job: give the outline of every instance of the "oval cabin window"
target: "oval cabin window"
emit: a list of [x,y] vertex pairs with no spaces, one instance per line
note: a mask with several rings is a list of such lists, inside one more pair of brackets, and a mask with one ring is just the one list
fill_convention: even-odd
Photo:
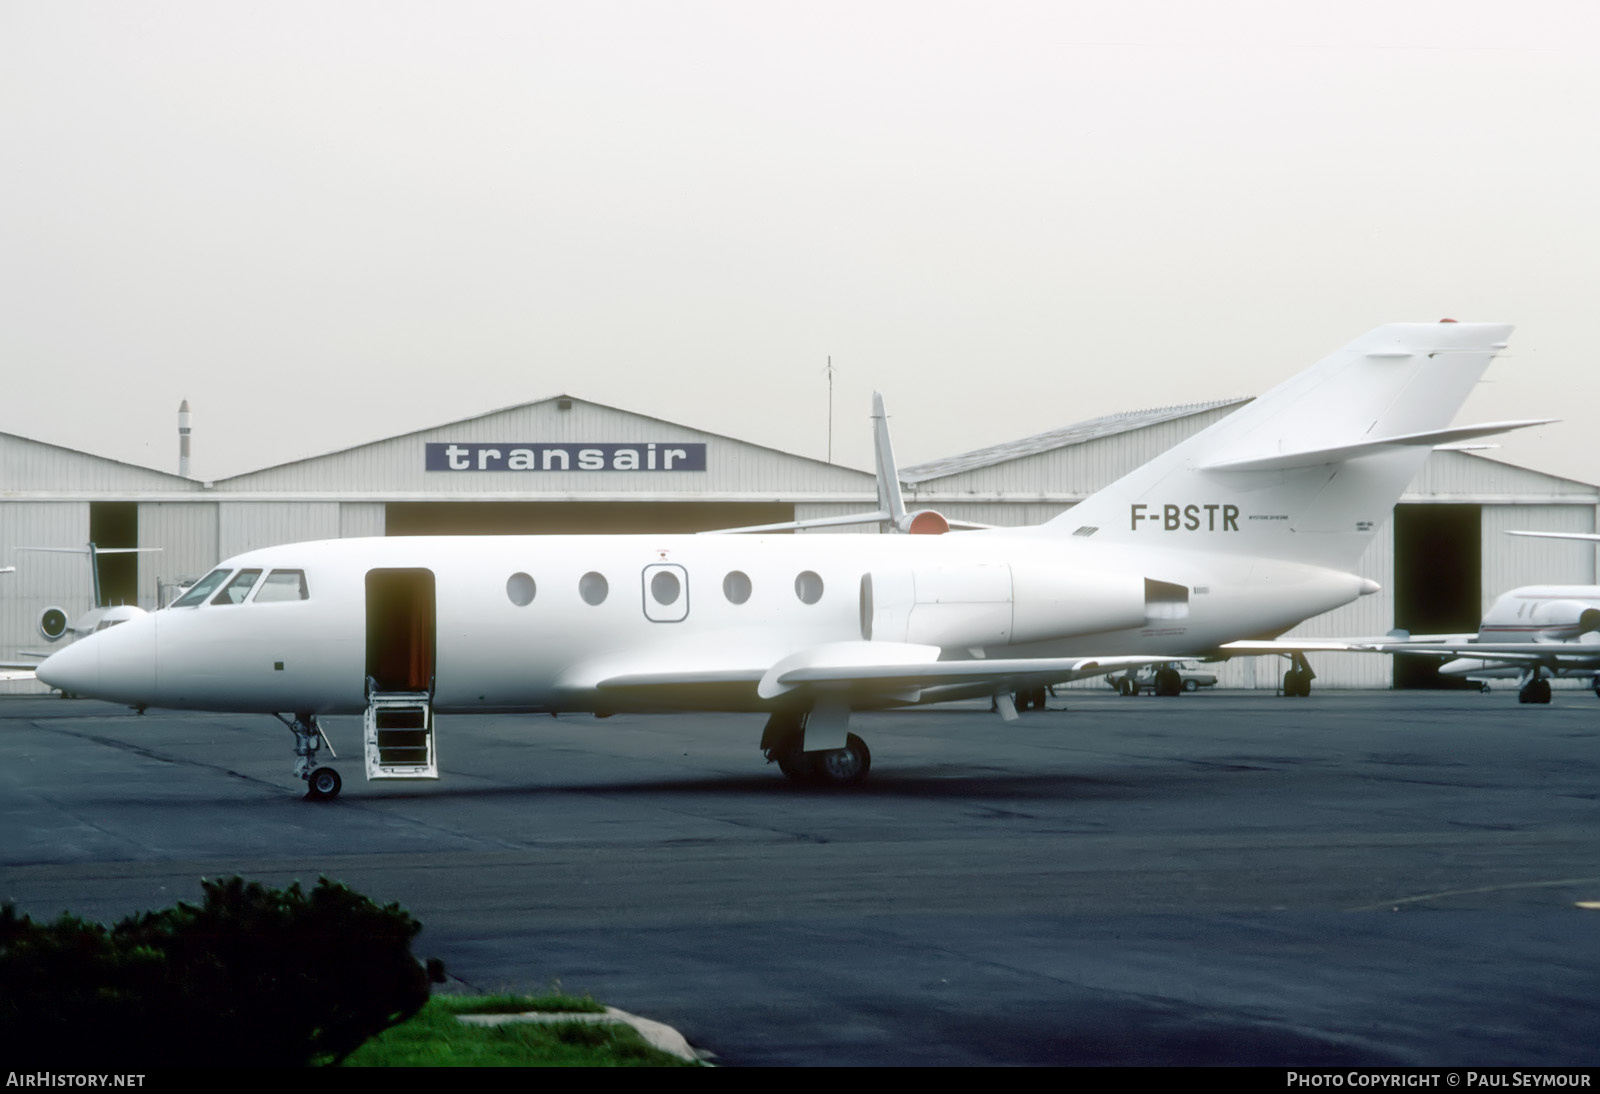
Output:
[[805,571],[798,575],[795,581],[796,596],[805,604],[815,604],[820,600],[823,594],[823,581],[819,575],[811,571]]
[[725,577],[723,583],[723,589],[726,599],[731,603],[737,605],[745,603],[751,595],[752,591],[751,579],[745,573],[738,571],[731,571]]
[[609,590],[609,586],[605,577],[597,572],[588,572],[580,580],[579,587],[580,595],[585,602],[591,605],[599,605],[606,600]]

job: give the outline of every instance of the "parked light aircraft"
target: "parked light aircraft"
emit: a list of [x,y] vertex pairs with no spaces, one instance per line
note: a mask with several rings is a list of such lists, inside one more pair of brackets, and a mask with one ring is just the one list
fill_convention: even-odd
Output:
[[379,538],[300,543],[248,552],[223,562],[171,606],[66,647],[39,667],[40,680],[70,691],[134,705],[274,714],[294,731],[297,772],[315,799],[338,794],[339,774],[317,763],[323,715],[361,714],[368,778],[437,777],[435,713],[721,710],[767,713],[759,747],[791,778],[851,783],[868,773],[870,751],[848,727],[851,711],[992,695],[1003,717],[1015,718],[1011,694],[1132,665],[1211,655],[1232,639],[1269,637],[1378,588],[1354,572],[1361,554],[1432,447],[1535,423],[1511,422],[1452,428],[1448,424],[1511,332],[1509,325],[1444,323],[1381,326],[1046,523],[1034,527],[906,536],[681,535]]
[[[18,547],[20,551],[81,554],[87,556],[91,578],[93,607],[71,620],[64,609],[54,606],[46,607],[40,614],[38,622],[39,635],[49,643],[77,640],[148,613],[136,605],[112,605],[105,602],[101,586],[99,562],[100,555],[135,553],[161,550],[153,547],[107,548],[91,542],[81,547]],[[48,651],[24,650],[20,654],[30,660],[0,662],[0,680],[14,681],[32,679],[39,664],[50,655]],[[0,572],[14,572],[16,567],[4,567]]]

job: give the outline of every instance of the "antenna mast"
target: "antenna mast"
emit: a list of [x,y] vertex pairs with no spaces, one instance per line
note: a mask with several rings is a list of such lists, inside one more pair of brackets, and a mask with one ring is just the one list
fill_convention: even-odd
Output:
[[828,383],[828,429],[827,462],[832,463],[833,406],[833,387],[834,371],[831,361],[831,355],[828,355],[826,371]]

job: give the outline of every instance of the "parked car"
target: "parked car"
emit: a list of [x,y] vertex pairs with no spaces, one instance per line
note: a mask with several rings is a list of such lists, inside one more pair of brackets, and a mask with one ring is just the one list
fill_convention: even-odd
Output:
[[1158,672],[1165,669],[1171,669],[1177,672],[1182,691],[1192,692],[1204,687],[1214,686],[1219,678],[1214,674],[1184,665],[1147,665],[1123,674],[1111,674],[1106,677],[1107,684],[1123,695],[1135,695],[1142,692],[1157,693]]

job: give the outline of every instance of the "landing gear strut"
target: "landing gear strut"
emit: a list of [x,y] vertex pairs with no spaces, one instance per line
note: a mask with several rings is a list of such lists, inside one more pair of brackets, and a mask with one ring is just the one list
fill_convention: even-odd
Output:
[[[280,715],[275,715],[288,726],[295,737],[295,753],[297,758],[294,767],[294,774],[308,783],[307,795],[308,800],[330,800],[338,796],[342,786],[342,779],[334,768],[317,766],[317,754],[326,742],[326,738],[314,715],[307,713],[296,713],[292,722]],[[329,744],[330,756],[334,752]]]

